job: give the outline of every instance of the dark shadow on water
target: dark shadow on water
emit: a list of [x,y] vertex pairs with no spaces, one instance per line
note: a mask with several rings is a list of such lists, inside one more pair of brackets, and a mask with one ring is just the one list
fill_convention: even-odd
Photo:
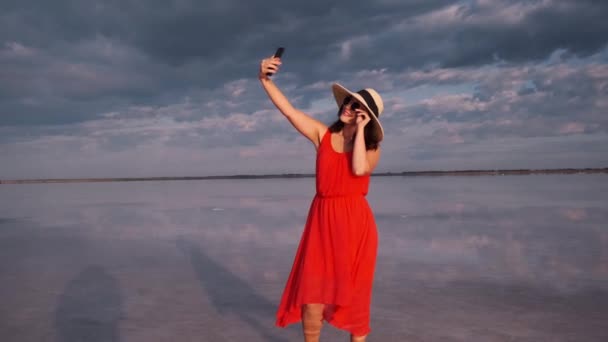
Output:
[[123,314],[123,299],[116,279],[107,273],[103,267],[97,266],[89,266],[68,283],[59,299],[55,314],[56,342],[79,342],[83,341],[92,342],[121,341],[119,330],[119,324]]
[[17,223],[18,219],[12,218],[0,218],[0,225],[5,225]]
[[287,342],[288,340],[282,337],[274,335],[271,331],[274,327],[275,314],[276,308],[272,303],[258,293],[247,283],[208,256],[196,245],[180,237],[176,242],[177,246],[185,255],[189,257],[202,288],[206,291],[216,311],[221,314],[229,313],[239,318],[262,336],[264,341],[279,342]]

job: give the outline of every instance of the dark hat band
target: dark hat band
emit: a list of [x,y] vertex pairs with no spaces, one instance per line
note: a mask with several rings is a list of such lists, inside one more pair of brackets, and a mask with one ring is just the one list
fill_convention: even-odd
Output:
[[369,92],[364,89],[357,92],[360,96],[362,96],[368,106],[372,111],[372,115],[373,113],[377,119],[378,115],[378,109],[376,104],[373,98]]

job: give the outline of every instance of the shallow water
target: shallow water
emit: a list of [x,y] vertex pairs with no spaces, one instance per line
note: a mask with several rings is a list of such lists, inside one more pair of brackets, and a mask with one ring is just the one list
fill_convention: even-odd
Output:
[[[0,185],[0,335],[3,341],[301,341],[299,324],[283,329],[274,327],[274,316],[314,191],[314,178],[297,179],[229,180],[105,183]],[[525,176],[455,177],[373,177],[368,199],[376,215],[380,241],[372,307],[372,341],[608,341],[608,175],[533,175]],[[328,341],[348,341],[346,333],[325,325],[322,336]]]

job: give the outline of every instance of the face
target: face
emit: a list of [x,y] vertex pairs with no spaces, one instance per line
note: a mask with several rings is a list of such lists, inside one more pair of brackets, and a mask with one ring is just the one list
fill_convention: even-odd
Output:
[[340,120],[346,124],[354,124],[356,121],[357,110],[361,110],[367,112],[366,108],[359,103],[356,99],[348,95],[344,100],[341,107],[340,116]]

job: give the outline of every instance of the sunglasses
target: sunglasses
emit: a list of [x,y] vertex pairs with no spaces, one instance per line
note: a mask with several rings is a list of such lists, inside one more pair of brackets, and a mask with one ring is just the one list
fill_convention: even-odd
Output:
[[342,106],[346,106],[347,105],[352,101],[351,105],[350,106],[351,110],[356,110],[361,108],[361,104],[359,102],[353,101],[353,97],[351,96],[347,96],[344,100]]

